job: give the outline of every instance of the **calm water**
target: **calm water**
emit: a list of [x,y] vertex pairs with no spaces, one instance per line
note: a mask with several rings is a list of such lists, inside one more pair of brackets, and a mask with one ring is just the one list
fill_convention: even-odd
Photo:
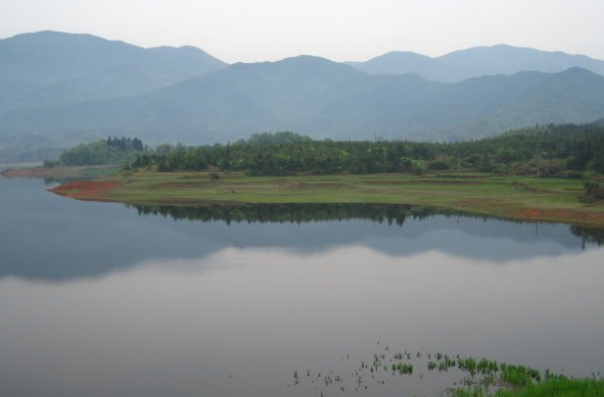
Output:
[[[566,225],[519,223],[389,207],[268,207],[227,210],[214,208],[194,210],[131,208],[118,204],[76,202],[46,193],[42,180],[0,180],[0,396],[308,396],[363,395],[382,396],[424,394],[439,395],[455,378],[428,372],[420,359],[413,377],[383,373],[363,376],[369,391],[354,392],[357,379],[351,374],[364,361],[372,361],[374,353],[388,356],[399,351],[444,353],[477,356],[585,376],[604,370],[604,251],[596,242],[602,232],[573,229]],[[328,386],[315,379],[319,371],[341,376],[344,383]],[[294,371],[298,371],[299,384],[294,386]]]

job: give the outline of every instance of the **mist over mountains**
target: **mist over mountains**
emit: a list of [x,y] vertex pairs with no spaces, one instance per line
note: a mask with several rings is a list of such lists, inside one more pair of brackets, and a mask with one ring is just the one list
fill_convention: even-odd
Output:
[[194,47],[161,47],[146,49],[118,41],[110,41],[90,35],[72,34],[46,31],[38,33],[23,34],[0,41],[0,114],[13,110],[51,105],[77,103],[94,100],[132,96],[152,91],[198,75],[225,67],[225,63]]
[[470,49],[434,59],[410,53],[392,53],[364,63],[336,63],[320,57],[301,56],[274,62],[229,65],[194,47],[145,49],[88,35],[41,32],[0,40],[0,155],[44,147],[63,147],[108,136],[136,136],[151,144],[165,142],[193,144],[224,142],[246,137],[255,132],[289,130],[319,138],[346,139],[375,139],[453,140],[477,138],[538,123],[591,122],[604,116],[604,62],[585,57],[504,46]]
[[530,48],[522,48],[505,45],[498,45],[489,47],[478,47],[452,52],[442,56],[434,58],[411,52],[397,51],[388,53],[363,62],[348,62],[351,66],[371,74],[389,74],[394,75],[410,73],[415,73],[429,80],[445,82],[458,82],[480,76],[501,74],[510,75],[524,71],[535,71],[547,73],[558,73],[573,67],[580,67],[600,75],[604,77],[604,61],[595,59],[582,55],[573,55],[560,52],[552,52],[542,51]]

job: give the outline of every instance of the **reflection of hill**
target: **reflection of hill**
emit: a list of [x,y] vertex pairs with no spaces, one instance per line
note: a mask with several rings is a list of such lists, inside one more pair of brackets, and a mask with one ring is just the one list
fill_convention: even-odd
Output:
[[339,205],[306,204],[294,205],[268,205],[212,206],[196,208],[178,207],[139,207],[134,210],[118,204],[83,202],[69,200],[44,192],[40,180],[0,180],[0,278],[12,276],[33,280],[57,281],[85,277],[95,277],[126,269],[152,259],[166,260],[203,258],[229,247],[294,250],[300,256],[353,245],[362,246],[393,256],[408,256],[435,250],[471,260],[482,260],[496,263],[580,252],[583,244],[589,246],[602,241],[602,231],[573,228],[564,225],[519,223],[423,208],[388,205],[345,204]]
[[[535,236],[539,236],[538,223],[498,218],[493,216],[479,215],[451,210],[405,205],[381,204],[361,204],[357,203],[339,204],[301,203],[303,204],[248,204],[226,205],[206,205],[197,207],[175,206],[158,206],[126,205],[136,209],[140,216],[159,215],[177,220],[199,221],[203,222],[222,221],[229,225],[234,222],[261,223],[294,223],[299,224],[307,222],[352,220],[350,219],[365,220],[391,225],[395,224],[402,227],[407,217],[420,220],[439,215],[449,218],[465,218],[485,220],[499,220],[507,223],[535,226]],[[573,235],[580,237],[586,242],[601,245],[604,241],[604,229],[571,226],[570,230]],[[483,230],[478,233],[482,236],[504,237],[495,228],[489,227]],[[520,241],[525,241],[527,237],[520,234],[511,234],[510,238],[516,238]]]

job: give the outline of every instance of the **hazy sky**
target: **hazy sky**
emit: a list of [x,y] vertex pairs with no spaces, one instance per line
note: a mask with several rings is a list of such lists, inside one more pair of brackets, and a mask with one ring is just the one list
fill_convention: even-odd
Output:
[[604,60],[604,0],[320,0],[0,0],[0,38],[6,38],[20,33],[47,30],[94,34],[105,38],[125,41],[145,47],[164,45],[195,45],[228,62],[275,60],[294,55],[307,54],[322,56],[338,61],[349,60],[363,60],[394,50],[407,50],[434,56],[469,47],[505,43],[513,45],[584,54]]

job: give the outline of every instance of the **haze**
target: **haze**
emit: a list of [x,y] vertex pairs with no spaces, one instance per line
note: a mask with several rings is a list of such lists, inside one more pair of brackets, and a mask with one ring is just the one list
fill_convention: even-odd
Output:
[[384,0],[363,1],[359,0],[207,0],[203,1],[183,0],[108,0],[101,2],[90,0],[3,0],[0,22],[0,37],[4,38],[25,32],[48,30],[78,33],[88,33],[111,39],[120,40],[146,47],[191,45],[199,47],[227,62],[251,62],[280,59],[301,54],[319,55],[336,61],[365,60],[389,51],[404,50],[435,56],[459,49],[505,43],[510,45],[585,54],[600,59],[604,58],[604,25],[600,20],[604,12],[604,3],[600,0],[533,0],[529,2],[517,0],[406,1]]

